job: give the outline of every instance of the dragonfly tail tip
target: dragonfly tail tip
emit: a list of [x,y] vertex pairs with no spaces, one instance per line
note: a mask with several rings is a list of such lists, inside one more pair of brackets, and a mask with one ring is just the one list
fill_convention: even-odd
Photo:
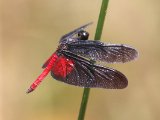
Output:
[[28,94],[29,93],[33,91],[35,89],[29,88],[26,93]]

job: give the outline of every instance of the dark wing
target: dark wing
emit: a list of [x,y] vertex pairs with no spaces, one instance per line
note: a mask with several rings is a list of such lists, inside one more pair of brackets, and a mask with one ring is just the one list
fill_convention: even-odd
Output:
[[[83,87],[89,87],[89,88],[93,87],[111,89],[120,89],[125,88],[128,84],[127,78],[120,72],[116,70],[109,68],[96,65],[93,64],[88,61],[87,60],[68,51],[62,51],[64,56],[69,59],[74,61],[74,65],[68,67],[72,67],[72,71],[69,72],[66,77],[62,77],[58,76],[55,75],[53,70],[54,68],[51,71],[51,75],[58,80],[72,85]],[[66,72],[67,74],[67,71]]]
[[101,42],[97,41],[88,40],[84,41],[85,40],[79,40],[79,41],[71,43],[68,43],[68,50],[82,56],[93,60],[97,60],[110,63],[119,62],[123,62],[121,63],[127,62],[133,60],[138,56],[138,52],[133,48],[126,45],[120,44],[105,44]]
[[80,31],[83,29],[84,29],[88,26],[92,24],[92,22],[89,23],[84,25],[66,34],[61,37],[60,42],[61,43],[65,40],[69,38],[71,38],[75,35]]

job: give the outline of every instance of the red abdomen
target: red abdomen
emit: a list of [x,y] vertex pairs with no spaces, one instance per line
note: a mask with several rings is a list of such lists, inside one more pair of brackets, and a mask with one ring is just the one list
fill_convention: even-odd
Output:
[[38,76],[38,77],[32,84],[28,90],[27,93],[29,93],[36,89],[36,88],[43,80],[46,75],[51,71],[52,71],[52,74],[53,72],[55,78],[62,78],[64,79],[73,69],[74,65],[74,61],[72,60],[67,59],[65,56],[58,56],[57,53],[54,53],[44,64],[42,68],[44,68],[43,72]]

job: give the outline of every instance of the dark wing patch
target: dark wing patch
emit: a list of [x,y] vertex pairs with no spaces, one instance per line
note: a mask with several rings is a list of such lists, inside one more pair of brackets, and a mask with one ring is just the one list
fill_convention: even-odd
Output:
[[94,65],[92,69],[94,70],[94,74],[95,78],[97,81],[94,82],[93,86],[98,87],[112,89],[121,89],[127,87],[128,83],[127,78],[120,72],[114,69],[109,68],[100,66]]
[[[65,77],[57,77],[51,69],[51,73],[52,77],[53,77],[58,80],[69,84],[78,86],[83,87],[89,87],[89,88],[93,87],[98,88],[115,89],[120,89],[125,88],[128,84],[127,78],[120,72],[116,70],[109,68],[96,65],[95,65],[84,59],[72,53],[65,51],[63,54],[69,59],[73,60],[74,61],[74,65],[68,67],[73,67],[72,71],[64,78]],[[66,73],[68,73],[67,70]]]
[[97,41],[87,40],[88,41],[80,40],[72,43],[68,43],[68,50],[82,56],[93,60],[97,60],[110,63],[121,62],[123,63],[126,62],[133,60],[138,57],[138,52],[133,48],[126,45],[120,44],[105,44],[101,42]]

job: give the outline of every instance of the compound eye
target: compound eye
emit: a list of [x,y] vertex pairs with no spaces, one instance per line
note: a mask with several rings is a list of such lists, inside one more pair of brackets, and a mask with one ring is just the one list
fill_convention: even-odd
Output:
[[81,40],[87,40],[89,36],[89,33],[87,31],[83,31],[83,30],[79,32],[78,33],[78,38]]

